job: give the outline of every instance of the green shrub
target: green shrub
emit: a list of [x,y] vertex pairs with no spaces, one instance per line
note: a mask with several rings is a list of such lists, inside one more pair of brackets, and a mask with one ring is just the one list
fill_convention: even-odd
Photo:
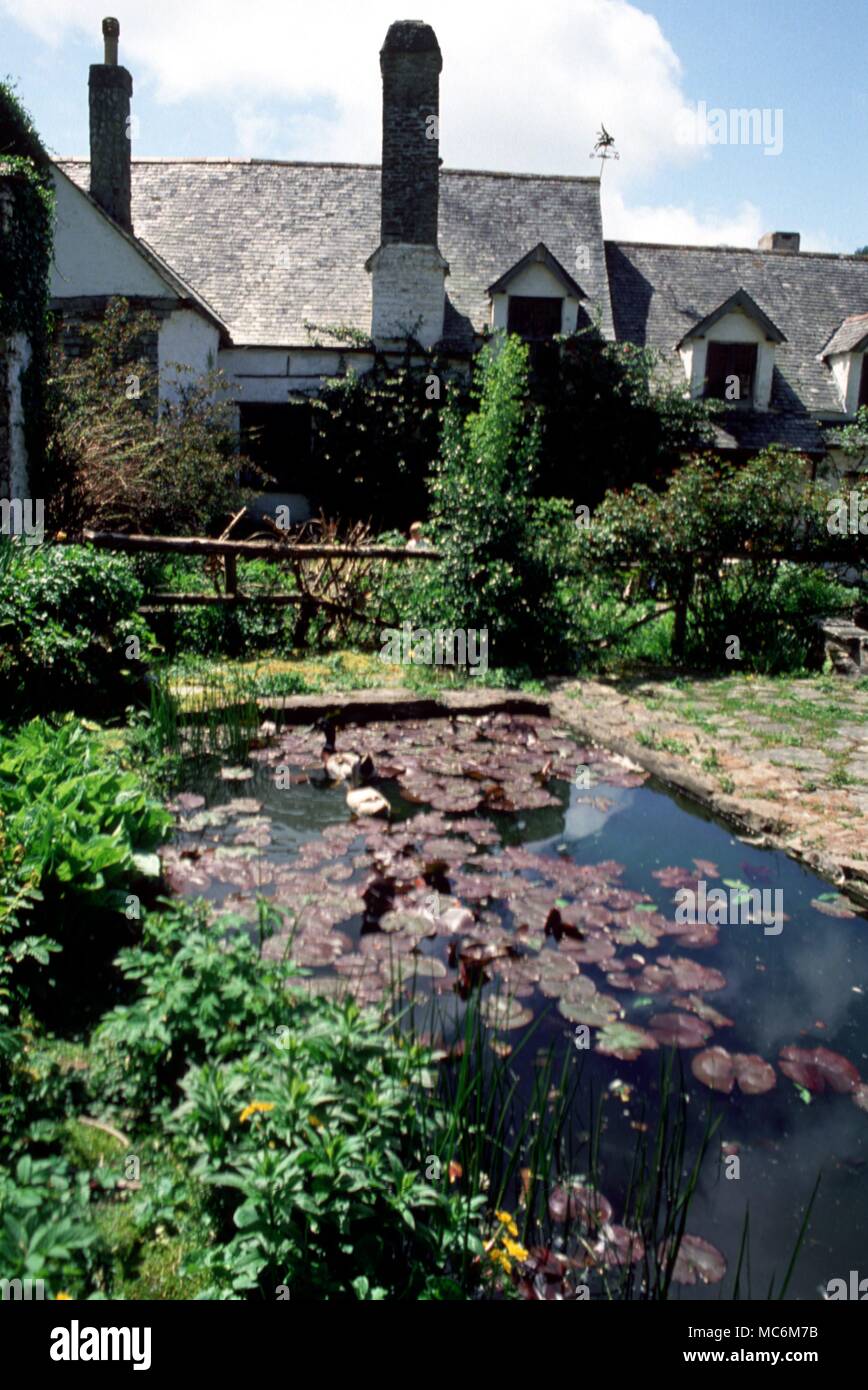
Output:
[[237,511],[246,496],[237,482],[242,468],[257,478],[259,473],[238,455],[234,410],[223,375],[214,369],[199,379],[187,368],[178,368],[176,396],[160,402],[157,371],[146,354],[146,338],[157,331],[154,316],[134,310],[123,297],[110,301],[102,319],[80,326],[87,350],[75,358],[66,358],[60,348],[56,351],[51,389],[53,424],[50,452],[53,485],[48,500],[53,526],[170,534],[197,534],[225,524],[226,517]]
[[440,628],[489,630],[489,663],[504,667],[559,670],[571,661],[571,619],[567,581],[576,534],[568,502],[536,499],[530,496],[539,461],[539,420],[528,394],[528,349],[517,337],[499,339],[482,352],[474,394],[475,410],[466,417],[449,403],[445,411],[440,456],[433,469],[431,519],[427,534],[443,555],[441,562],[406,567],[409,572],[387,582],[386,594],[396,607],[396,622],[410,621],[429,630]]
[[[86,1015],[88,998],[106,985],[99,968],[118,949],[118,928],[127,928],[139,917],[138,895],[152,891],[160,873],[154,849],[172,822],[169,814],[144,791],[138,775],[121,767],[122,740],[71,720],[56,728],[36,719],[0,743],[0,863],[3,879],[0,920],[7,998],[16,1000],[16,1013],[25,1001],[34,1009],[73,1021]],[[62,950],[62,960],[48,959]],[[63,981],[67,990],[54,988]]]
[[[683,466],[659,493],[640,483],[625,493],[609,493],[581,533],[580,548],[587,572],[609,587],[610,616],[625,629],[660,599],[675,608],[670,656],[702,667],[732,669],[729,638],[739,638],[742,668],[766,671],[800,669],[808,663],[814,642],[811,620],[817,613],[842,610],[848,603],[847,591],[827,578],[809,561],[828,547],[826,491],[808,481],[804,457],[775,448],[742,465],[703,456]],[[632,614],[613,598],[628,582]],[[806,557],[799,566],[780,558],[779,553],[798,550]],[[666,628],[656,624],[655,648]]]
[[[154,638],[137,611],[143,591],[127,560],[83,547],[24,544],[17,539],[0,539],[0,676],[7,695],[5,717],[72,708],[88,713],[110,708],[133,693],[142,677],[143,664]],[[139,658],[126,654],[138,650]]]

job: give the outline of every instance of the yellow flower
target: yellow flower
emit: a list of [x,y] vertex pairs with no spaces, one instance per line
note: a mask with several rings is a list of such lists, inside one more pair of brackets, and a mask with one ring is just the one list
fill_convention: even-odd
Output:
[[518,1237],[518,1229],[513,1217],[509,1212],[504,1210],[495,1212],[495,1216],[498,1221],[507,1228],[510,1235],[514,1237]]
[[55,1301],[74,1301],[71,1295],[63,1291],[59,1291],[55,1296]]
[[492,1264],[500,1265],[508,1273],[510,1270],[510,1262],[507,1256],[502,1250],[496,1249],[492,1249],[489,1253],[489,1259]]
[[315,1114],[311,1114],[308,1121],[311,1126],[317,1129],[323,1127],[323,1121],[318,1118]]
[[504,1237],[504,1246],[509,1255],[515,1260],[522,1261],[528,1258],[528,1250],[518,1242]]
[[274,1103],[261,1101],[253,1101],[243,1109],[240,1115],[240,1123],[245,1123],[255,1114],[269,1112],[275,1108]]

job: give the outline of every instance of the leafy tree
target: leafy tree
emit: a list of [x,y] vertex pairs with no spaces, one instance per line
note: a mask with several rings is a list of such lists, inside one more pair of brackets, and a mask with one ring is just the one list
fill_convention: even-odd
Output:
[[492,664],[505,667],[558,665],[565,655],[569,624],[561,573],[575,534],[568,503],[531,497],[539,466],[540,438],[539,412],[529,398],[527,346],[514,336],[488,345],[480,355],[469,415],[450,399],[444,415],[441,451],[432,471],[430,536],[443,553],[442,564],[430,567],[416,582],[417,616],[428,628],[488,629]]
[[52,489],[48,502],[54,523],[71,530],[86,525],[99,529],[194,535],[221,525],[243,500],[237,476],[244,462],[238,455],[233,410],[222,375],[217,371],[181,382],[177,400],[158,402],[158,374],[146,355],[146,337],[156,329],[154,317],[134,312],[125,299],[112,299],[103,318],[82,328],[87,350],[80,357],[66,358],[61,348],[56,349],[52,384],[53,432],[51,441]]

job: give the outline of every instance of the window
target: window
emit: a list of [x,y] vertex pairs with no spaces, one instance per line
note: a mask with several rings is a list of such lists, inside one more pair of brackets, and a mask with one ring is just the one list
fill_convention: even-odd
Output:
[[868,353],[862,355],[861,375],[859,393],[857,403],[857,407],[868,407]]
[[562,312],[563,299],[558,297],[510,296],[508,311],[508,332],[518,334],[527,339],[533,340],[548,339],[561,332]]
[[[707,349],[705,389],[705,397],[731,402],[752,402],[757,360],[757,344],[718,342],[709,342]],[[735,382],[731,379],[736,377],[738,385],[736,395]]]

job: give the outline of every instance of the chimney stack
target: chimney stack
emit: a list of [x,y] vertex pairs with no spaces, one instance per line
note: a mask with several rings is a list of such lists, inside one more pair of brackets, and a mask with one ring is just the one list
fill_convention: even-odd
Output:
[[380,246],[365,265],[372,274],[372,336],[379,345],[413,336],[425,347],[432,347],[442,336],[445,304],[445,277],[449,269],[438,248],[439,176],[439,78],[442,67],[441,51],[433,28],[420,20],[404,20],[391,24],[380,54],[383,89]]
[[130,72],[118,64],[119,21],[109,16],[102,21],[105,50],[105,63],[90,65],[89,77],[90,171],[90,194],[108,214],[127,232],[132,232],[131,211],[131,176],[130,103],[133,85]]
[[786,232],[776,231],[763,234],[758,243],[758,248],[762,250],[780,251],[794,253],[800,252],[800,234],[796,232]]
[[395,243],[437,245],[439,186],[439,76],[442,69],[442,57],[434,29],[420,21],[402,21],[391,24],[379,57],[383,83],[382,199],[381,244]]

